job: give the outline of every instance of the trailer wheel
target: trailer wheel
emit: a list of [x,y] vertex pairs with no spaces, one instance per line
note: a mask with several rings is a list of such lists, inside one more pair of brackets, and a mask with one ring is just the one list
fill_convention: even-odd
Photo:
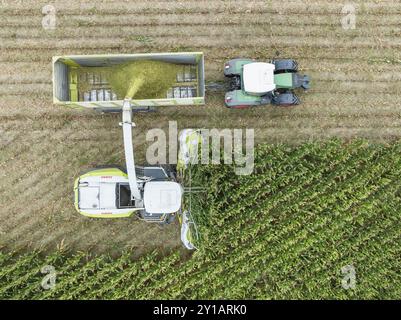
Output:
[[230,78],[229,87],[229,91],[241,90],[241,80],[240,76],[234,76],[234,75]]
[[80,176],[85,174],[94,170],[101,169],[118,169],[125,173],[126,173],[126,168],[125,168],[122,166],[115,164],[112,164],[108,165],[97,165],[96,167],[92,167],[84,170],[81,170],[79,174]]
[[252,106],[248,105],[236,105],[234,106],[229,106],[229,108],[234,109],[246,109]]

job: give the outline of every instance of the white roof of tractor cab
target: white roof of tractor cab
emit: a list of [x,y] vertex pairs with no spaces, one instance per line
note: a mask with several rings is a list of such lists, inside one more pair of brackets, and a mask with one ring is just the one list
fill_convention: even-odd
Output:
[[181,208],[182,194],[182,189],[179,183],[168,181],[150,181],[145,184],[144,191],[144,204],[146,212],[151,213],[163,213],[165,214],[177,212]]
[[256,95],[260,95],[274,90],[277,87],[274,83],[274,75],[275,65],[270,63],[258,62],[246,64],[243,67],[243,77],[244,89],[247,93]]

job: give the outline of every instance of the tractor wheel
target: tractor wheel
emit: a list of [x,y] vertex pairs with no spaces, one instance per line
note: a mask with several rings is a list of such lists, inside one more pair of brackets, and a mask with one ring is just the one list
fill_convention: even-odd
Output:
[[291,59],[279,59],[277,60],[273,60],[272,62],[275,66],[275,73],[292,72],[297,72],[298,70],[298,64],[295,60]]
[[273,97],[272,102],[274,105],[283,106],[287,106],[298,105],[300,104],[300,100],[299,99],[294,93],[290,92],[285,92],[287,93],[282,93],[277,95]]

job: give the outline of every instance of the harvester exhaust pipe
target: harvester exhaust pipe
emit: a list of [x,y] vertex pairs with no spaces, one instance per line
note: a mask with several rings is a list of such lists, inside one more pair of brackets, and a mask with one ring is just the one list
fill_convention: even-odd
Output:
[[122,121],[120,124],[123,128],[123,134],[124,146],[125,154],[126,166],[131,194],[131,199],[136,200],[142,200],[141,194],[137,183],[135,166],[134,157],[133,143],[132,138],[132,127],[135,127],[135,123],[132,122],[132,109],[130,99],[125,98],[123,103],[122,114]]

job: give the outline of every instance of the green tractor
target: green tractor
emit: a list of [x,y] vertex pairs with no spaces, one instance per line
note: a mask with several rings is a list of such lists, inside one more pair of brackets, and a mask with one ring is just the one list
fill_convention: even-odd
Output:
[[281,106],[299,105],[300,101],[292,89],[301,88],[305,90],[309,89],[309,77],[298,73],[298,65],[296,61],[291,59],[286,59],[272,60],[270,63],[266,62],[258,62],[252,59],[233,59],[224,64],[224,75],[230,79],[230,91],[225,94],[225,105],[230,108],[240,109],[255,106],[271,104]]

